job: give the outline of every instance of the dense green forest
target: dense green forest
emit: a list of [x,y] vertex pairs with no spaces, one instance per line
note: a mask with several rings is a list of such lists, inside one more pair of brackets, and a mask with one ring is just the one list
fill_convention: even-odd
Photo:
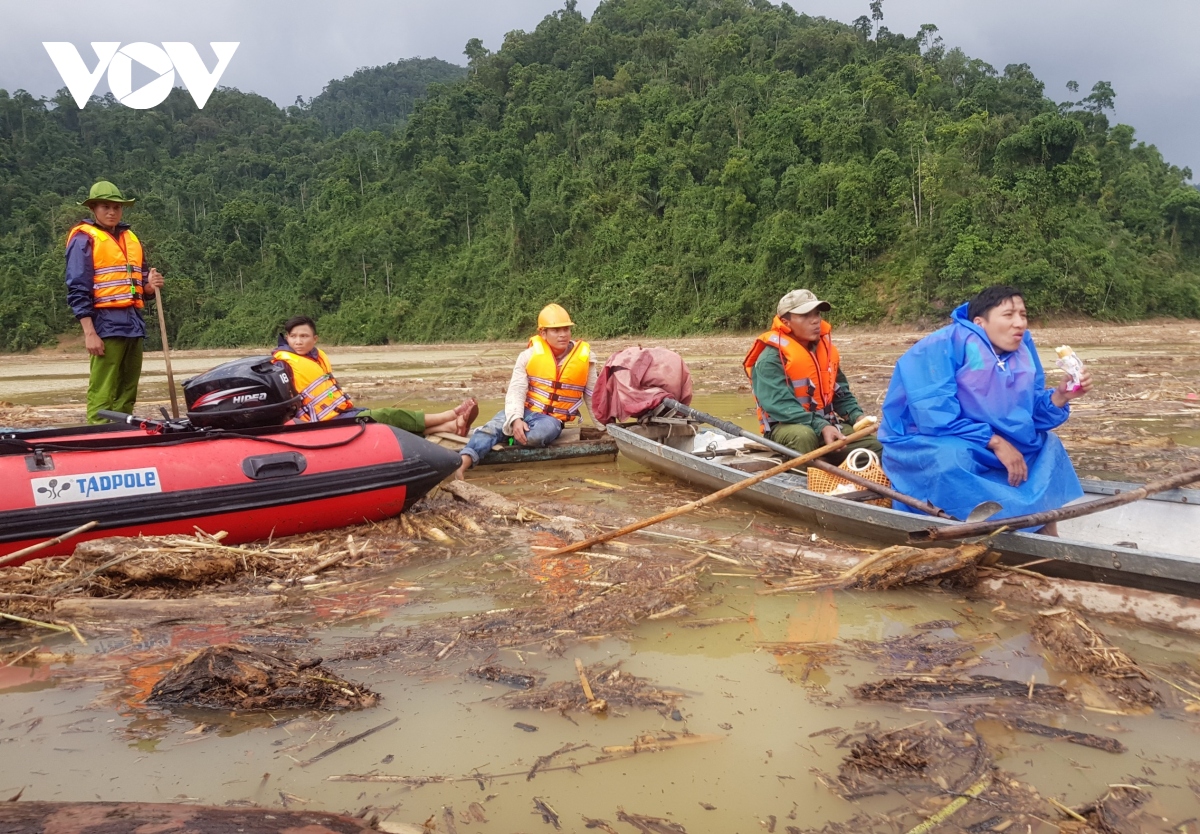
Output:
[[942,44],[933,25],[907,36],[885,28],[881,0],[851,25],[813,17],[761,0],[604,0],[589,22],[568,2],[531,32],[512,32],[494,54],[475,39],[466,45],[467,71],[436,61],[401,62],[334,82],[317,98],[283,109],[254,94],[219,89],[200,112],[181,89],[152,111],[135,111],[101,98],[79,111],[64,90],[52,101],[0,91],[0,349],[28,349],[76,327],[64,301],[62,238],[84,211],[76,205],[94,179],[109,177],[139,201],[126,215],[167,277],[168,329],[179,347],[268,344],[283,318],[299,312],[317,317],[324,339],[356,344],[526,335],[542,303],[561,301],[588,335],[690,333],[762,327],[782,291],[806,285],[832,300],[837,321],[936,320],[971,291],[1000,279],[1022,286],[1034,312],[1120,319],[1156,315],[1200,316],[1200,192],[1127,126],[1110,124],[1115,92],[1105,81],[1056,103],[1025,64],[996,69]]

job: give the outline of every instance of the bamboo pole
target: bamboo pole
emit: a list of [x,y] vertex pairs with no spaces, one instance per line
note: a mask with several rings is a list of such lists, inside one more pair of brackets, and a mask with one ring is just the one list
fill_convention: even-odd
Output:
[[174,383],[163,303],[163,290],[160,286],[156,291],[156,306],[162,344],[168,387],[170,396],[172,417],[178,419],[180,415],[177,395]]
[[859,486],[865,491],[869,491],[918,510],[932,516],[943,518],[949,520],[954,520],[950,514],[935,505],[900,492],[890,487],[876,483],[852,471],[828,463],[822,460],[812,461],[812,466]]
[[22,559],[32,554],[53,546],[92,529],[99,525],[99,521],[95,520],[89,522],[52,539],[24,548],[0,558],[0,567]]
[[1150,483],[1136,489],[1088,502],[1022,516],[913,531],[909,533],[909,540],[913,542],[943,541],[984,535],[1003,529],[1017,530],[1029,527],[1039,527],[1056,521],[1073,519],[1134,502],[1152,495],[1200,481],[1200,469],[1179,473],[1174,476]]
[[546,557],[553,557],[585,549],[593,545],[611,540],[652,525],[698,509],[789,470],[796,468],[842,448],[848,444],[871,434],[879,428],[876,424],[849,435],[809,453],[785,462],[695,501],[628,525],[617,530],[604,533],[580,542],[574,543],[545,554]]
[[[812,462],[813,466],[882,496],[886,497],[930,515],[947,519],[954,518],[945,511],[929,503],[904,494],[892,488],[871,481],[852,471],[846,470],[821,460],[817,460]],[[727,433],[743,437],[789,457],[797,457],[798,453],[788,447],[752,433],[732,423],[699,411],[669,398],[663,401],[666,406],[689,417],[716,427]]]

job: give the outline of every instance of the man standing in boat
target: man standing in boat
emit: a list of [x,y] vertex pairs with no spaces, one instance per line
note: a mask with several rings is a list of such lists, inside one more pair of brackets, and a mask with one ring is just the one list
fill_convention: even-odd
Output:
[[296,422],[317,422],[342,417],[370,417],[374,421],[402,429],[418,436],[441,431],[465,436],[478,413],[478,406],[473,398],[466,399],[457,408],[432,414],[399,408],[382,408],[366,409],[355,407],[334,376],[327,355],[317,347],[318,338],[314,319],[300,315],[287,320],[272,359],[288,368],[294,391],[302,397],[296,417]]
[[982,501],[997,501],[1003,509],[994,517],[1011,517],[1057,508],[1083,496],[1080,482],[1061,442],[1051,431],[1069,419],[1071,401],[1091,391],[1091,376],[1084,368],[1075,387],[1068,376],[1054,390],[1046,389],[1043,368],[1027,326],[1026,306],[1020,290],[996,284],[953,311],[951,324],[921,339],[898,360],[883,404],[880,437],[884,447],[883,466],[897,490],[934,503],[961,520]]
[[93,213],[93,219],[83,221],[69,231],[66,240],[66,278],[68,303],[82,328],[86,348],[91,357],[86,419],[90,423],[106,422],[97,416],[99,409],[131,414],[137,398],[142,362],[145,327],[142,311],[145,303],[165,282],[157,269],[147,268],[141,242],[123,220],[123,208],[136,200],[124,198],[115,184],[100,180],[91,187],[88,198],[81,203]]
[[[769,439],[804,455],[869,424],[840,367],[840,356],[831,339],[831,327],[821,314],[832,306],[805,288],[788,292],[779,302],[772,327],[757,338],[743,361],[757,405],[757,414],[762,433]],[[854,449],[865,448],[878,453],[882,449],[874,436],[867,436],[826,457],[830,462],[839,463]]]
[[552,302],[539,312],[537,334],[530,338],[527,348],[518,355],[506,394],[504,409],[473,433],[461,454],[462,463],[456,477],[460,477],[489,453],[494,445],[508,438],[523,446],[540,447],[548,446],[558,438],[565,424],[580,418],[580,409],[585,403],[591,413],[591,398],[599,375],[588,342],[571,340],[573,323],[566,309]]

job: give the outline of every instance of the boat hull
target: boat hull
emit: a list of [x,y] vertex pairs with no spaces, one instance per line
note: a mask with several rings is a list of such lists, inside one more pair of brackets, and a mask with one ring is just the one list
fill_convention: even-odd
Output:
[[0,438],[0,557],[93,521],[99,524],[84,535],[36,553],[37,557],[69,554],[79,540],[114,535],[133,536],[225,531],[227,544],[303,533],[382,519],[404,511],[458,466],[459,456],[398,429],[370,422],[335,421],[313,425],[231,432],[205,432],[156,435],[138,431],[72,432],[38,432]]
[[[1061,538],[1028,533],[1002,533],[991,538],[992,546],[1011,562],[1053,559],[1060,564],[1038,565],[1041,572],[1200,598],[1200,560],[1191,549],[1200,538],[1200,491],[1174,490],[1145,501],[1155,542],[1163,540],[1162,528],[1168,529],[1171,552],[1119,545],[1117,541],[1137,541],[1133,533],[1108,542],[1082,539],[1083,535],[1098,537],[1121,521],[1100,514],[1063,527]],[[908,543],[908,532],[957,523],[809,492],[806,477],[787,472],[740,491],[737,497],[801,522],[808,527],[887,545]],[[609,432],[623,455],[638,463],[691,484],[713,491],[746,479],[746,473],[684,450],[691,436],[687,426],[651,426],[634,431],[627,427],[609,426]],[[1094,499],[1135,485],[1085,481],[1085,488]],[[1126,519],[1139,512],[1131,507],[1123,510]]]

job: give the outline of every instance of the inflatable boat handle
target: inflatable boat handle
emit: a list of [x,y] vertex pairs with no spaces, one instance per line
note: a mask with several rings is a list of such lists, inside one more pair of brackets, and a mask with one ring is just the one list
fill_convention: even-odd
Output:
[[98,416],[114,423],[126,423],[132,425],[139,425],[142,421],[132,415],[119,412],[104,410],[100,410],[96,412]]

